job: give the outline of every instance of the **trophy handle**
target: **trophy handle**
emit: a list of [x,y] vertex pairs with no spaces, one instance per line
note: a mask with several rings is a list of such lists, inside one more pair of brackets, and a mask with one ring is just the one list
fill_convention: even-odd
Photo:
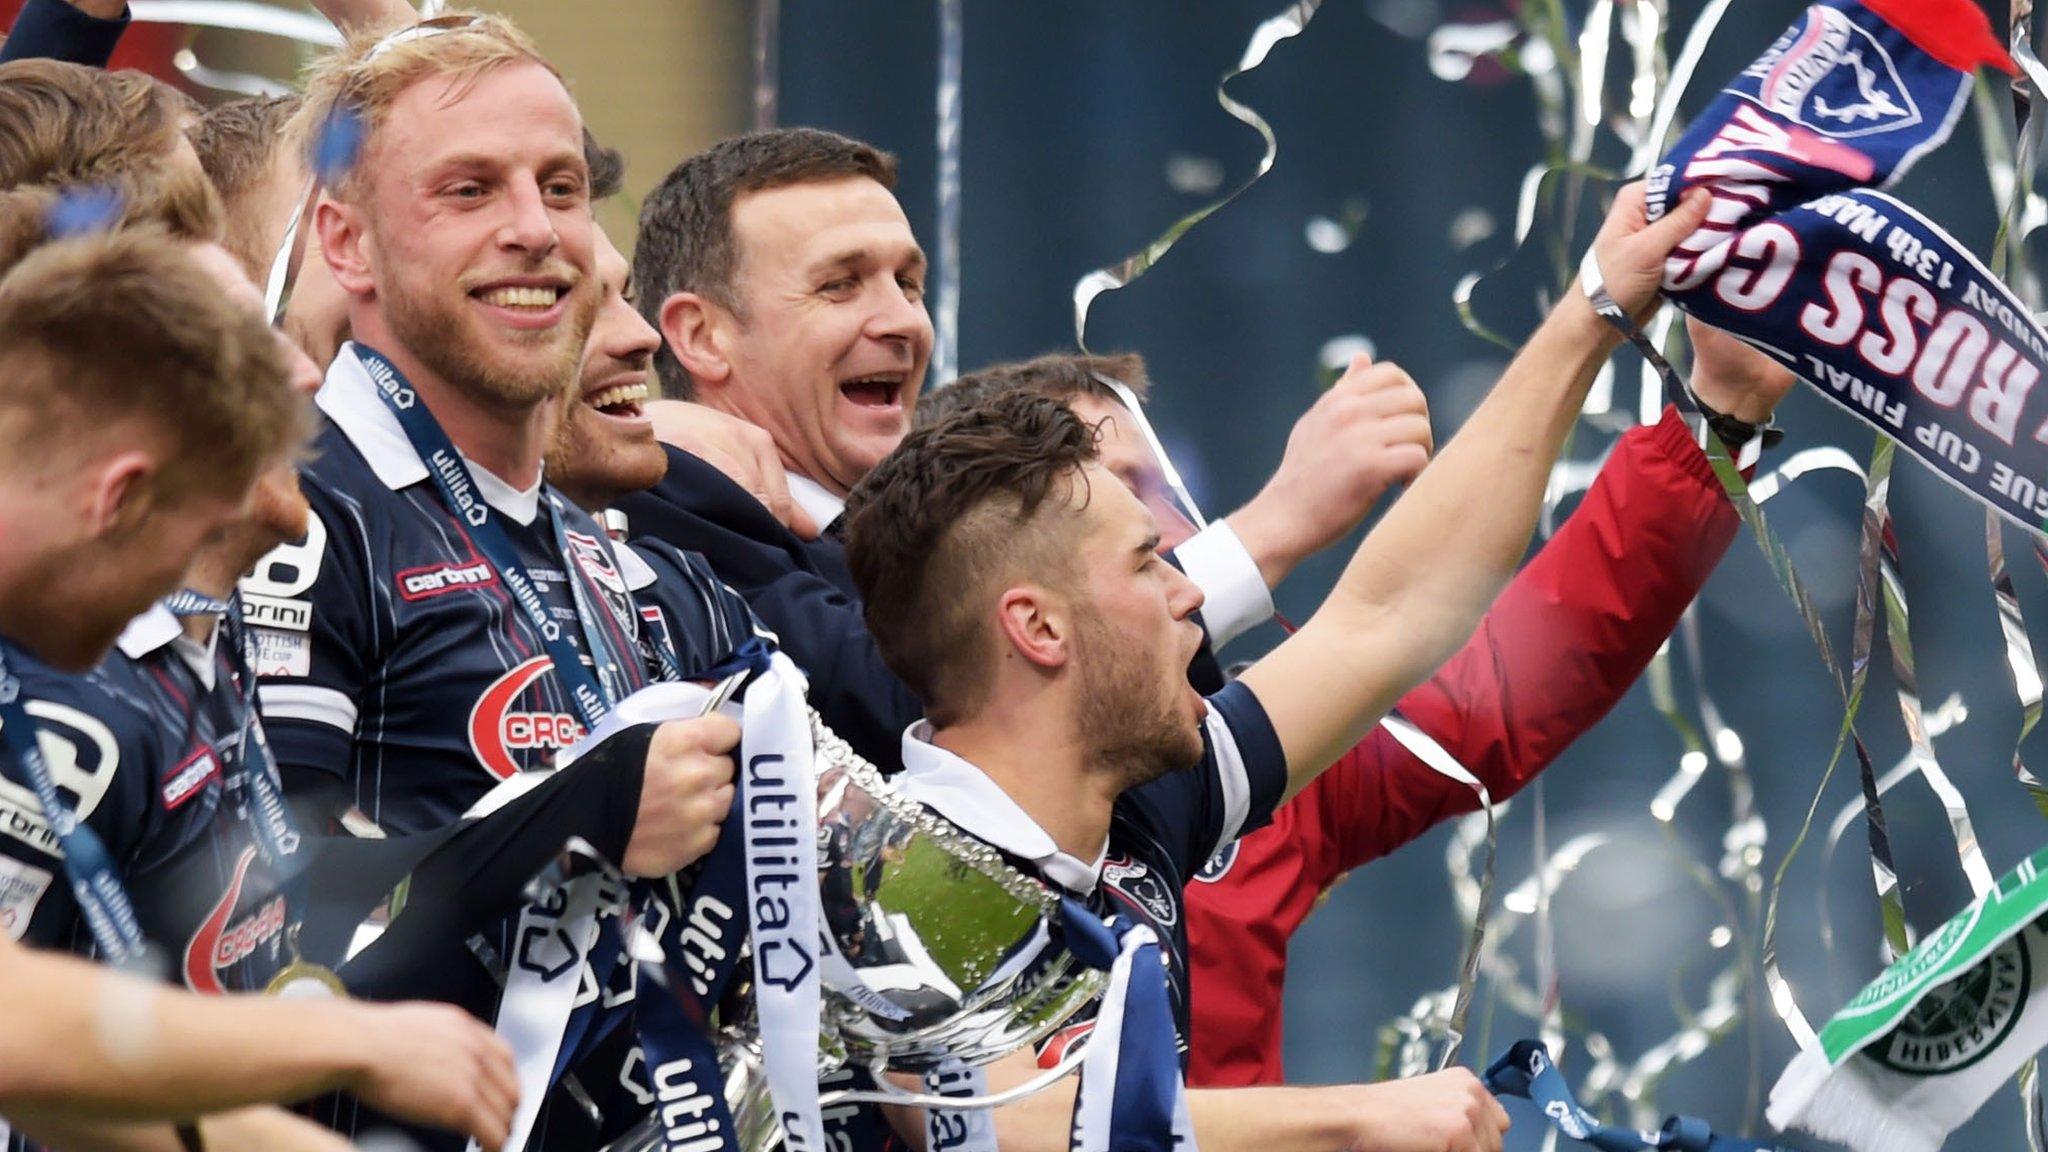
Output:
[[868,1069],[877,1087],[873,1090],[839,1089],[822,1094],[820,1104],[827,1107],[842,1103],[864,1103],[906,1106],[948,1110],[980,1110],[996,1108],[1024,1099],[1041,1091],[1077,1070],[1085,1057],[1089,1043],[1074,1044],[1055,1066],[1007,1090],[980,1096],[961,1097],[908,1091],[895,1087],[886,1075],[886,1066],[878,1063]]

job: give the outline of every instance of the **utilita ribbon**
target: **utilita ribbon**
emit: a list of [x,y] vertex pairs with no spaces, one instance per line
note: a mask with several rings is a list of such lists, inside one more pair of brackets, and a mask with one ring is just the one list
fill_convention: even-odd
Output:
[[1658,1130],[1635,1130],[1605,1124],[1580,1104],[1549,1055],[1547,1048],[1537,1040],[1517,1041],[1487,1069],[1482,1080],[1495,1095],[1527,1099],[1537,1104],[1553,1126],[1564,1135],[1605,1152],[1642,1152],[1655,1149],[1676,1152],[1787,1152],[1779,1144],[1716,1135],[1704,1120],[1685,1116],[1670,1116]]
[[1778,1128],[1797,1126],[1865,1152],[1932,1152],[2048,1041],[2048,877],[2048,850],[2043,850],[2000,879],[1995,887],[1895,962],[1820,1029],[1818,1047],[1800,1052],[1773,1088],[1767,1117]]
[[2033,395],[2048,360],[2048,336],[2014,295],[1969,252],[1912,208],[1874,189],[1890,184],[1946,138],[1963,109],[1973,68],[1984,63],[2013,68],[1982,12],[1966,0],[1834,0],[1814,7],[1722,92],[1648,178],[1647,211],[1654,220],[1692,188],[1705,187],[1714,199],[1707,223],[1672,254],[1665,268],[1665,293],[1687,311],[1762,348],[1959,487],[2026,528],[2041,531],[2048,512],[2048,389]]

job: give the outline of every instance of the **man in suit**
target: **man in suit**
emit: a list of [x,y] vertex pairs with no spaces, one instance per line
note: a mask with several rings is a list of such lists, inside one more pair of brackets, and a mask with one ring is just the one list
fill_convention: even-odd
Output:
[[[635,530],[699,551],[781,637],[797,662],[853,694],[846,700],[818,699],[828,721],[861,752],[886,768],[897,756],[905,700],[867,641],[836,528],[846,495],[905,436],[930,356],[933,332],[923,299],[926,260],[894,195],[895,159],[867,144],[815,129],[779,129],[729,139],[682,161],[643,204],[634,270],[643,313],[665,338],[657,363],[665,391],[765,431],[787,476],[788,496],[822,532],[808,540],[777,519],[762,499],[688,452],[671,451],[667,477],[649,493],[622,502]],[[1389,421],[1384,416],[1425,416],[1426,402],[1412,382],[1385,388],[1350,376],[1296,428],[1287,458],[1266,488],[1245,507],[1182,544],[1172,558],[1206,593],[1201,621],[1213,648],[1272,615],[1271,589],[1302,559],[1352,530],[1384,489],[1412,478],[1428,457],[1427,419]],[[1211,691],[1222,682],[1207,651],[1194,667],[1197,684]]]

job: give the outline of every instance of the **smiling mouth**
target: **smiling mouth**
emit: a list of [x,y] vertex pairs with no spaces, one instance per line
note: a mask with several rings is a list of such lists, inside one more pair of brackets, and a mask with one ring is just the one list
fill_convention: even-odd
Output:
[[515,312],[526,312],[538,315],[552,309],[566,292],[566,288],[558,285],[513,285],[479,290],[471,294],[486,304]]
[[606,416],[624,419],[638,419],[645,415],[643,404],[651,395],[651,388],[644,382],[616,385],[586,396],[583,403]]
[[905,375],[898,373],[883,373],[842,381],[839,385],[839,392],[857,406],[871,408],[891,408],[899,406],[901,393],[905,382]]

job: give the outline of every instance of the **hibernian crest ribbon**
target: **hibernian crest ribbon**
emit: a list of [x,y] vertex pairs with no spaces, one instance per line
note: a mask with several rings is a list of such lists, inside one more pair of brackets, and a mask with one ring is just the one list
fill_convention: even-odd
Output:
[[1994,889],[1916,945],[1856,996],[1818,1031],[1819,1047],[1800,1052],[1773,1088],[1767,1116],[1779,1128],[1796,1125],[1865,1152],[1931,1152],[2048,1041],[2048,884],[2048,850],[2042,850],[1999,881]]

